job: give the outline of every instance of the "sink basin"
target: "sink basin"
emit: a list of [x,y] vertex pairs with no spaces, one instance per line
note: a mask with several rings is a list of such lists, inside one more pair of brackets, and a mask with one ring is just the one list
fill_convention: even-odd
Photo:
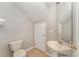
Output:
[[68,46],[64,44],[63,45],[56,41],[48,41],[47,43],[48,47],[57,52],[63,53],[62,52],[71,50],[72,49]]

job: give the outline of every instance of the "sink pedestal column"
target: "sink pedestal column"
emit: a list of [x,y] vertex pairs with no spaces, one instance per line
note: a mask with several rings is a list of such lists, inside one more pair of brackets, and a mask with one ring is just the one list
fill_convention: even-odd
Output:
[[52,51],[52,57],[58,57],[58,53],[54,51]]

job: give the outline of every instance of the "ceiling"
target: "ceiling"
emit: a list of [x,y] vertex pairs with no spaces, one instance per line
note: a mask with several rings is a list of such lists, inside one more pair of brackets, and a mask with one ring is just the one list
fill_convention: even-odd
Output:
[[46,3],[47,2],[41,2],[43,3],[39,2],[18,2],[17,4],[21,7],[30,18],[33,22],[38,22],[42,21],[46,19],[46,16],[48,12],[48,7]]
[[[46,18],[48,14],[48,9],[50,8],[48,8],[50,4],[51,4],[53,3],[41,2],[17,2],[17,3],[19,6],[27,15],[31,20],[31,21],[36,22],[38,22],[46,20]],[[67,19],[69,17],[71,17],[71,3],[67,2],[69,3],[65,3],[60,7],[59,7],[58,12],[57,16],[58,14],[58,19],[59,21],[63,21]],[[58,2],[57,4],[59,4]]]

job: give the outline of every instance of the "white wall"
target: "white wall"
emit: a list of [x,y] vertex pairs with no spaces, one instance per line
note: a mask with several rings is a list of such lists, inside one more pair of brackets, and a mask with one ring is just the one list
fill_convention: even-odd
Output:
[[55,2],[49,5],[49,7],[48,16],[46,26],[46,30],[47,34],[46,32],[47,37],[46,35],[48,41],[51,40],[56,40],[56,3]]
[[74,33],[74,37],[73,35],[74,41],[75,45],[76,43],[77,50],[74,51],[74,55],[72,56],[76,56],[79,57],[79,2],[74,2],[73,5],[73,22],[74,20],[73,24],[74,22],[73,27],[74,25],[73,29],[74,31],[73,30]]
[[6,21],[5,25],[1,28],[0,29],[0,56],[10,56],[10,53],[8,45],[10,40],[17,40],[22,39],[24,41],[23,44],[23,48],[25,49],[30,47],[33,46],[33,24],[22,11],[23,10],[20,10],[16,4],[12,3],[0,3],[0,17],[4,18]]
[[[56,39],[56,3],[54,2],[52,3],[50,3],[49,6],[48,17],[46,23],[46,37],[47,41],[57,40]],[[47,47],[47,52],[50,54],[52,54],[52,52],[48,46]]]
[[76,45],[79,45],[79,3],[73,3],[74,9],[73,7],[74,11],[72,12],[74,12],[73,16],[74,20],[74,29],[75,33],[74,31],[75,36],[74,40],[75,40]]

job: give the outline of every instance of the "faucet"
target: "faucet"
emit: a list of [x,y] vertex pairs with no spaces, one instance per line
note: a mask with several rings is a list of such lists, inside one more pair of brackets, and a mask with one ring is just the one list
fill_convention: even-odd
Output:
[[72,41],[71,39],[69,42],[70,45],[69,46],[73,49],[77,49],[76,46]]

